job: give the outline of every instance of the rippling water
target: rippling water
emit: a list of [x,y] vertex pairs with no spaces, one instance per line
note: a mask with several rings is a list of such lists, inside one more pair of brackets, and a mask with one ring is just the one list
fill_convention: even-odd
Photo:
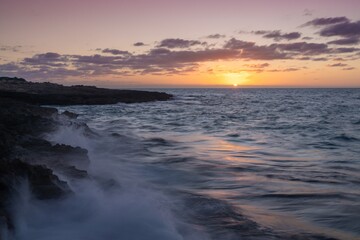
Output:
[[[125,105],[86,106],[63,107],[59,110],[69,110],[80,114],[79,121],[87,123],[97,136],[87,136],[67,128],[61,129],[49,138],[53,141],[88,148],[91,160],[91,174],[95,177],[113,180],[120,190],[115,196],[105,191],[99,198],[99,191],[83,191],[84,187],[76,183],[72,186],[79,192],[80,200],[67,200],[71,202],[87,203],[86,212],[102,212],[101,217],[86,225],[94,217],[86,215],[82,223],[72,222],[76,227],[64,237],[77,235],[81,240],[90,237],[78,229],[94,226],[98,229],[105,227],[109,230],[89,230],[94,240],[111,233],[114,239],[187,239],[360,239],[360,90],[356,89],[168,89],[164,91],[174,94],[175,99],[171,101]],[[59,208],[69,209],[72,203],[62,203]],[[75,218],[71,215],[65,215],[66,222]],[[87,184],[87,189],[94,189],[91,184]]]

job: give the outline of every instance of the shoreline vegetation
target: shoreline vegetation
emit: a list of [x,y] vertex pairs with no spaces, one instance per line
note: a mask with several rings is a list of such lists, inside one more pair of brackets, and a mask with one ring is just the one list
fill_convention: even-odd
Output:
[[[172,95],[160,92],[139,91],[131,90],[118,90],[106,89],[89,86],[72,86],[68,87],[51,83],[33,83],[21,78],[0,77],[0,171],[0,229],[11,232],[16,228],[11,210],[12,201],[18,198],[21,193],[19,190],[22,184],[27,183],[34,197],[38,199],[56,199],[64,197],[72,193],[66,182],[62,181],[54,174],[53,169],[73,179],[85,178],[87,176],[86,167],[89,163],[87,150],[62,144],[53,145],[43,138],[44,134],[55,130],[59,124],[74,124],[87,129],[92,134],[85,124],[81,125],[75,122],[77,114],[66,111],[60,114],[55,108],[39,106],[43,105],[94,105],[124,103],[138,103],[154,101],[164,101],[172,99]],[[0,238],[5,234],[0,232]]]

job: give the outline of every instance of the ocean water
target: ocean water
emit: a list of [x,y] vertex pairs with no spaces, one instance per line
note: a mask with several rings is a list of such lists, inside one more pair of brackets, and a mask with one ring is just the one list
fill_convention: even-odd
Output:
[[16,239],[119,239],[127,240],[198,239],[360,239],[360,89],[244,89],[236,88],[231,89],[163,89],[175,96],[172,101],[134,104],[59,107],[60,112],[67,110],[80,114],[78,122],[86,123],[93,133],[68,123],[46,137],[54,143],[62,143],[87,148],[90,157],[89,178],[80,181],[59,175],[64,180],[68,182],[76,195],[57,201],[37,201],[31,198],[31,193],[24,187],[23,199],[18,200],[16,207],[17,230]]

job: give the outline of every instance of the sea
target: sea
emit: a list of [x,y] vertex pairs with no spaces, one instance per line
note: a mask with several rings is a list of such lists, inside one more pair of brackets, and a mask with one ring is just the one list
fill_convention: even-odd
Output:
[[147,103],[57,107],[60,112],[69,111],[79,114],[76,124],[62,124],[56,131],[43,136],[54,144],[66,144],[87,149],[90,160],[87,179],[70,180],[60,174],[60,178],[68,183],[75,194],[61,200],[41,201],[31,198],[31,192],[24,193],[24,200],[17,208],[17,226],[16,239],[57,240],[73,239],[78,240],[177,240],[294,239],[299,240],[360,239],[360,89],[245,89],[239,88],[217,89],[151,89],[175,95],[172,100]]

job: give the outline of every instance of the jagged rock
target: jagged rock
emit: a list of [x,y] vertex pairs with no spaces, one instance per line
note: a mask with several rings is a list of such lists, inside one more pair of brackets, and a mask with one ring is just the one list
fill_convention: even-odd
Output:
[[0,161],[0,225],[5,224],[9,229],[13,228],[13,222],[11,218],[11,214],[9,212],[9,204],[10,197],[16,195],[16,189],[22,181],[27,181],[33,195],[39,199],[53,199],[61,197],[72,192],[65,182],[62,182],[57,176],[53,174],[53,171],[43,166],[31,165],[20,161],[16,159],[10,160],[4,160],[4,159]]
[[58,123],[68,124],[74,127],[80,127],[84,129],[85,134],[94,135],[88,127],[71,120],[76,118],[77,114],[66,111],[60,115],[55,108],[41,107],[37,105],[61,105],[84,104],[112,104],[120,102],[128,103],[169,100],[172,96],[166,93],[139,91],[102,89],[94,87],[82,86],[66,87],[58,84],[46,83],[32,83],[20,78],[11,78],[1,77],[0,82],[0,198],[0,227],[5,224],[9,230],[14,227],[8,205],[11,197],[17,193],[16,188],[21,181],[26,180],[29,184],[32,194],[38,199],[52,199],[62,197],[71,192],[67,184],[59,179],[56,174],[64,175],[70,178],[83,178],[87,176],[86,168],[89,163],[86,149],[59,144],[54,145],[40,137],[44,133],[55,130]]

